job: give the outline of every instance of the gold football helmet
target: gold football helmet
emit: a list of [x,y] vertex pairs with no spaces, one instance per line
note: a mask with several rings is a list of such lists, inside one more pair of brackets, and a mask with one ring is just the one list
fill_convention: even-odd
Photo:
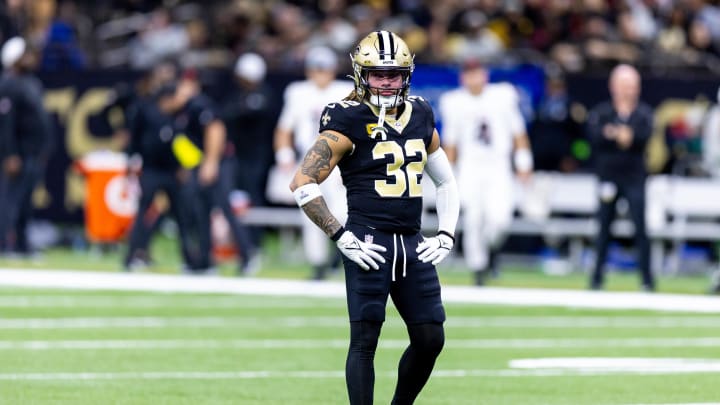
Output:
[[[407,95],[409,89],[411,76],[414,69],[414,56],[410,51],[406,43],[395,33],[388,31],[374,31],[361,40],[351,55],[353,70],[353,77],[355,84],[355,92],[360,99],[367,99],[374,106],[392,108],[403,102]],[[394,96],[373,95],[367,80],[369,71],[400,71],[403,78],[403,83]]]

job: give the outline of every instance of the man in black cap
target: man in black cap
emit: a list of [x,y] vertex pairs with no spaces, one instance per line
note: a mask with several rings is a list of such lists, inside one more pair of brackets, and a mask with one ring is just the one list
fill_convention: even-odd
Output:
[[41,83],[32,73],[37,65],[37,55],[28,49],[25,41],[19,37],[10,38],[3,46],[1,57],[4,70],[0,85],[0,254],[11,250],[22,255],[28,255],[32,253],[27,240],[26,231],[32,208],[31,196],[35,187],[43,177],[46,164],[50,154],[53,141],[51,119],[43,105],[43,89]]

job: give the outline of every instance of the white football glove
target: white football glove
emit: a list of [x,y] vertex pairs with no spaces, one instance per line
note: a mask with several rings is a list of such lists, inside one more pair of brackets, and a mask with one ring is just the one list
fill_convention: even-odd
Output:
[[379,269],[377,262],[385,263],[385,259],[377,252],[385,252],[386,248],[380,245],[371,243],[366,243],[361,241],[350,231],[344,231],[336,243],[337,246],[342,253],[351,260],[367,271],[371,267],[375,270]]
[[433,237],[426,238],[419,244],[416,250],[418,254],[418,259],[425,263],[430,262],[434,265],[438,264],[447,257],[454,245],[454,241],[448,234],[440,233]]

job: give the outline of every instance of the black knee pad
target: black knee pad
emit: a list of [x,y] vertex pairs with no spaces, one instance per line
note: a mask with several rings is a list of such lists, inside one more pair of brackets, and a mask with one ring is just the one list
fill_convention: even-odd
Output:
[[356,322],[351,322],[351,326],[350,347],[351,351],[360,351],[370,353],[374,353],[378,343],[382,323],[378,322],[358,321]]
[[422,324],[416,324],[408,325],[408,330],[412,346],[422,353],[432,354],[432,355],[437,356],[441,351],[444,345],[445,338],[444,335],[444,329],[442,323],[424,323]]

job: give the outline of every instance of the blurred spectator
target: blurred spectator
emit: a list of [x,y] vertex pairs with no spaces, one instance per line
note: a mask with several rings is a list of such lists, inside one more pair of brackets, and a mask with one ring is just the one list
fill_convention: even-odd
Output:
[[376,11],[368,5],[363,3],[351,5],[347,10],[347,15],[350,23],[352,24],[357,36],[359,36],[371,32],[379,26],[380,17]]
[[274,124],[276,118],[277,102],[273,101],[274,93],[265,82],[266,72],[266,65],[261,56],[253,53],[246,53],[239,57],[234,68],[235,86],[229,91],[221,106],[220,113],[226,125],[228,133],[228,140],[234,144],[237,161],[237,187],[249,193],[252,205],[259,206],[266,205],[265,196],[265,188],[268,171],[272,163],[272,149]]
[[3,43],[7,40],[20,34],[20,28],[22,16],[22,5],[23,0],[8,0],[0,4],[0,43]]
[[0,84],[0,253],[6,253],[11,250],[22,255],[32,254],[27,238],[27,226],[32,213],[32,192],[43,177],[54,140],[52,124],[48,113],[43,106],[43,89],[41,83],[33,74],[38,62],[37,54],[29,48],[24,39],[15,36],[2,45],[1,60],[4,71]]
[[619,198],[624,197],[627,201],[634,226],[639,269],[643,291],[654,291],[655,283],[650,267],[650,254],[645,219],[645,190],[646,172],[644,158],[646,144],[652,133],[653,111],[649,106],[640,101],[641,79],[637,69],[628,65],[619,65],[611,72],[609,80],[610,101],[604,102],[593,108],[589,114],[587,132],[592,144],[596,174],[599,179],[599,197],[600,201],[598,213],[599,229],[596,245],[596,264],[590,280],[590,289],[603,289],[605,265],[611,235],[610,228],[616,214],[616,204]]
[[[353,89],[352,83],[348,81],[339,81],[335,79],[338,64],[336,55],[331,49],[324,47],[317,47],[309,50],[305,58],[305,70],[307,79],[291,83],[285,90],[283,100],[284,104],[274,135],[275,162],[279,171],[284,174],[287,180],[280,182],[285,191],[296,169],[296,166],[313,144],[318,134],[322,111],[327,104],[340,101],[350,94]],[[303,216],[302,240],[306,257],[314,269],[313,279],[323,279],[331,266],[335,256],[331,253],[329,241],[325,233],[310,220],[307,216]],[[329,208],[343,224],[347,216],[347,206],[345,196],[345,191],[339,169],[335,169],[320,186]]]
[[273,6],[269,19],[270,23],[266,33],[259,40],[257,46],[258,51],[266,57],[271,65],[283,70],[292,71],[301,68],[304,54],[307,50],[306,43],[312,32],[313,24],[305,10],[295,5],[281,3],[277,3]]
[[28,33],[31,43],[41,51],[40,69],[44,71],[54,71],[82,69],[86,67],[86,59],[78,44],[75,30],[71,23],[75,10],[73,1],[67,1],[62,4],[63,15],[58,15],[58,7],[55,0],[34,0],[30,5]]
[[708,111],[705,116],[702,128],[702,157],[704,168],[712,177],[720,178],[720,86],[718,89],[716,102]]
[[485,14],[478,10],[471,10],[462,14],[460,18],[460,33],[449,36],[446,46],[449,48],[450,56],[454,61],[459,62],[465,57],[472,56],[488,62],[497,59],[505,49],[503,43],[497,34],[489,28],[487,24],[488,20]]
[[261,2],[237,1],[219,8],[215,11],[217,26],[213,32],[219,33],[220,37],[218,43],[222,44],[234,54],[238,55],[256,48],[264,33],[269,15],[267,9],[267,3],[264,7]]
[[127,270],[136,270],[149,265],[152,261],[149,254],[149,243],[160,221],[160,213],[153,204],[159,191],[163,191],[170,203],[169,210],[178,226],[180,244],[184,262],[189,264],[197,254],[190,245],[188,213],[183,201],[182,189],[186,180],[172,150],[173,131],[172,126],[173,122],[172,111],[178,70],[173,63],[162,63],[155,66],[143,83],[146,94],[134,100],[129,100],[126,114],[130,141],[128,149],[130,173],[139,177],[141,195],[136,217],[131,230],[128,249],[122,265]]
[[186,25],[186,29],[188,40],[188,49],[180,54],[180,62],[183,67],[197,69],[202,68],[223,67],[228,65],[230,54],[227,50],[215,47],[210,42],[209,30],[205,21],[200,18],[196,18],[189,21]]
[[154,65],[163,59],[170,57],[177,56],[182,52],[187,50],[189,46],[189,36],[186,29],[181,25],[174,22],[169,10],[164,8],[158,8],[152,12],[150,18],[142,31],[130,44],[130,66],[134,68],[144,69]]
[[333,48],[336,52],[347,54],[355,44],[358,34],[354,26],[346,20],[343,14],[346,7],[347,0],[321,0],[317,2],[321,13],[319,21],[316,28],[309,38],[307,42],[309,46],[325,46]]
[[[496,256],[503,242],[512,220],[514,209],[514,175],[527,184],[530,180],[533,169],[533,157],[525,130],[525,123],[519,108],[518,94],[514,87],[509,83],[490,84],[488,70],[475,58],[470,58],[463,62],[460,77],[461,87],[443,94],[440,100],[440,112],[443,123],[443,147],[450,161],[457,168],[461,205],[463,212],[463,250],[466,263],[473,273],[475,285],[483,285],[488,274],[497,272]],[[485,190],[494,190],[490,194]]]
[[183,189],[183,201],[190,213],[192,237],[197,247],[196,255],[186,270],[192,273],[207,273],[214,270],[212,255],[212,243],[210,229],[211,212],[217,201],[219,186],[220,163],[225,149],[226,130],[224,125],[217,115],[214,105],[210,99],[202,93],[195,72],[189,71],[184,74],[177,84],[167,110],[172,117],[172,148],[175,156],[184,170],[183,176],[188,180]]
[[661,26],[658,33],[657,40],[657,45],[659,49],[668,53],[680,54],[685,48],[687,44],[687,34],[685,30],[686,20],[686,12],[681,8],[677,7],[672,9],[667,13],[662,15]]
[[577,117],[583,112],[576,110],[581,106],[573,103],[569,96],[564,78],[558,70],[553,70],[554,73],[547,72],[545,87],[545,93],[539,106],[534,120],[529,125],[529,134],[533,152],[536,170],[570,172],[576,171],[583,156],[576,156],[573,148],[578,142],[582,142],[582,135],[580,119],[585,117]]

